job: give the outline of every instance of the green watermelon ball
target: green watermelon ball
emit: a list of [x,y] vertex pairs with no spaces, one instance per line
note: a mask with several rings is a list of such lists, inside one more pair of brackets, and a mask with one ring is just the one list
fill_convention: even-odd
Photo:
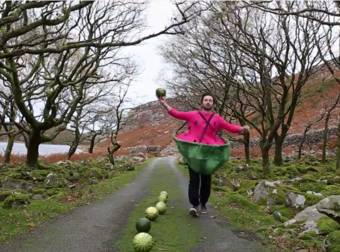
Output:
[[147,218],[151,221],[156,220],[159,214],[158,210],[156,209],[158,208],[153,207],[149,207],[145,210],[145,214],[146,218]]
[[133,240],[133,246],[135,251],[138,252],[147,252],[151,250],[153,246],[153,239],[151,235],[147,233],[143,232],[136,234]]
[[157,211],[158,209],[159,214],[164,214],[166,212],[167,208],[166,204],[162,201],[161,201],[156,204]]
[[166,95],[166,90],[162,88],[157,88],[156,91],[156,95],[158,98],[163,97],[167,96]]
[[141,232],[145,232],[145,233],[149,232],[149,231],[151,228],[151,223],[149,219],[142,217],[144,218],[140,218],[136,223],[136,229],[138,233]]

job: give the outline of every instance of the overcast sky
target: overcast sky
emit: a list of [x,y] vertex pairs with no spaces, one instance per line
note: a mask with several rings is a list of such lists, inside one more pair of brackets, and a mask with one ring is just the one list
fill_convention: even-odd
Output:
[[[131,105],[137,105],[151,101],[156,100],[155,89],[159,87],[165,87],[165,84],[161,80],[163,75],[169,74],[170,68],[161,57],[159,46],[165,43],[165,41],[172,38],[172,35],[162,35],[162,36],[155,38],[136,46],[126,48],[128,55],[133,55],[133,59],[138,65],[138,70],[139,74],[135,79],[128,93],[128,99],[131,100]],[[176,10],[170,0],[149,0],[146,11],[148,30],[151,32],[156,32],[164,28],[172,20],[170,20]]]

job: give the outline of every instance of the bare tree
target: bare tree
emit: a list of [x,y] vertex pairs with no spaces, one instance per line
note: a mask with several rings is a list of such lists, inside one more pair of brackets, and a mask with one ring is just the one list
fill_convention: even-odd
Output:
[[110,134],[110,142],[111,146],[107,147],[108,157],[112,165],[114,165],[115,164],[113,154],[117,151],[118,151],[121,146],[118,142],[117,138],[119,133],[121,129],[125,123],[124,113],[126,109],[124,108],[124,104],[125,98],[127,94],[128,89],[126,88],[125,90],[123,89],[120,90],[112,113],[108,114],[108,117],[106,121],[115,123],[111,125]]
[[96,83],[106,82],[111,77],[102,75],[103,69],[117,62],[119,48],[138,44],[148,39],[156,37],[162,34],[177,34],[182,32],[178,28],[190,19],[186,14],[195,3],[181,3],[176,5],[181,18],[157,33],[141,35],[142,21],[141,16],[144,4],[139,1],[99,2],[90,1],[78,2],[67,1],[57,2],[33,2],[7,1],[1,4],[0,13],[1,40],[0,45],[0,75],[9,84],[16,106],[28,124],[20,125],[27,136],[28,141],[27,145],[28,149],[26,163],[34,168],[37,164],[39,154],[38,150],[40,143],[50,141],[63,131],[75,112],[78,106],[85,98],[87,87]]
[[326,152],[328,139],[329,123],[330,118],[333,110],[338,107],[340,100],[340,94],[339,94],[333,103],[327,108],[326,106],[325,111],[325,118],[323,135],[322,154],[322,162],[326,162],[327,161]]
[[[316,43],[320,54],[324,63],[332,74],[339,85],[340,85],[340,80],[336,73],[340,68],[339,44],[340,42],[340,33],[339,29],[340,25],[340,1],[331,1],[323,0],[321,1],[286,1],[284,4],[276,6],[270,5],[266,3],[253,1],[248,3],[250,6],[261,9],[261,10],[279,15],[292,16],[298,16],[302,18],[307,19],[322,25],[321,32],[314,32],[313,34],[317,42]],[[340,132],[338,135],[337,143],[336,167],[340,169]],[[324,39],[328,48],[324,49],[319,44]],[[338,125],[338,129],[340,129],[340,119]],[[293,5],[293,8],[288,7]],[[321,40],[320,36],[324,38]]]
[[325,115],[322,111],[320,114],[320,117],[315,120],[308,122],[305,126],[304,131],[302,135],[301,141],[299,142],[298,149],[298,155],[297,159],[301,159],[303,146],[306,140],[308,132],[309,132],[313,125],[314,125],[322,120],[324,120],[323,119]]
[[[187,90],[195,90],[198,85],[201,89],[215,89],[222,101],[222,111],[230,112],[243,123],[249,124],[256,130],[260,137],[260,146],[262,154],[263,167],[266,174],[269,170],[269,151],[273,143],[275,143],[275,164],[282,164],[282,149],[283,143],[291,124],[303,88],[321,60],[313,37],[309,33],[320,28],[314,24],[298,17],[284,16],[278,16],[238,3],[219,2],[213,5],[207,18],[207,22],[196,26],[202,28],[202,32],[186,41],[173,47],[167,57],[172,59],[178,68],[176,78],[177,86],[184,85]],[[190,53],[195,56],[188,59]],[[219,82],[224,89],[219,88]]]

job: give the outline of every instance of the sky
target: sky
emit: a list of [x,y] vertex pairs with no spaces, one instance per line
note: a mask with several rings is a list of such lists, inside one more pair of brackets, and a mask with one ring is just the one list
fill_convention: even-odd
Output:
[[[158,88],[165,88],[164,80],[163,82],[164,75],[168,75],[171,67],[165,62],[160,53],[159,46],[165,43],[165,42],[173,37],[173,35],[162,35],[162,36],[154,38],[136,46],[126,48],[125,53],[131,55],[133,60],[137,63],[139,73],[135,78],[129,90],[127,97],[131,106],[136,106],[147,102],[156,100],[155,91]],[[164,29],[167,24],[170,24],[171,18],[177,12],[170,0],[149,0],[145,13],[148,27],[146,30],[151,33]]]

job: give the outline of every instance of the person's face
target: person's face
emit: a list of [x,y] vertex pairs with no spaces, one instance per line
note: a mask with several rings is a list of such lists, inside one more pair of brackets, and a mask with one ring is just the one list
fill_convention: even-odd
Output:
[[213,109],[213,97],[208,95],[206,97],[205,95],[202,101],[202,104],[201,105],[203,109],[209,111]]

